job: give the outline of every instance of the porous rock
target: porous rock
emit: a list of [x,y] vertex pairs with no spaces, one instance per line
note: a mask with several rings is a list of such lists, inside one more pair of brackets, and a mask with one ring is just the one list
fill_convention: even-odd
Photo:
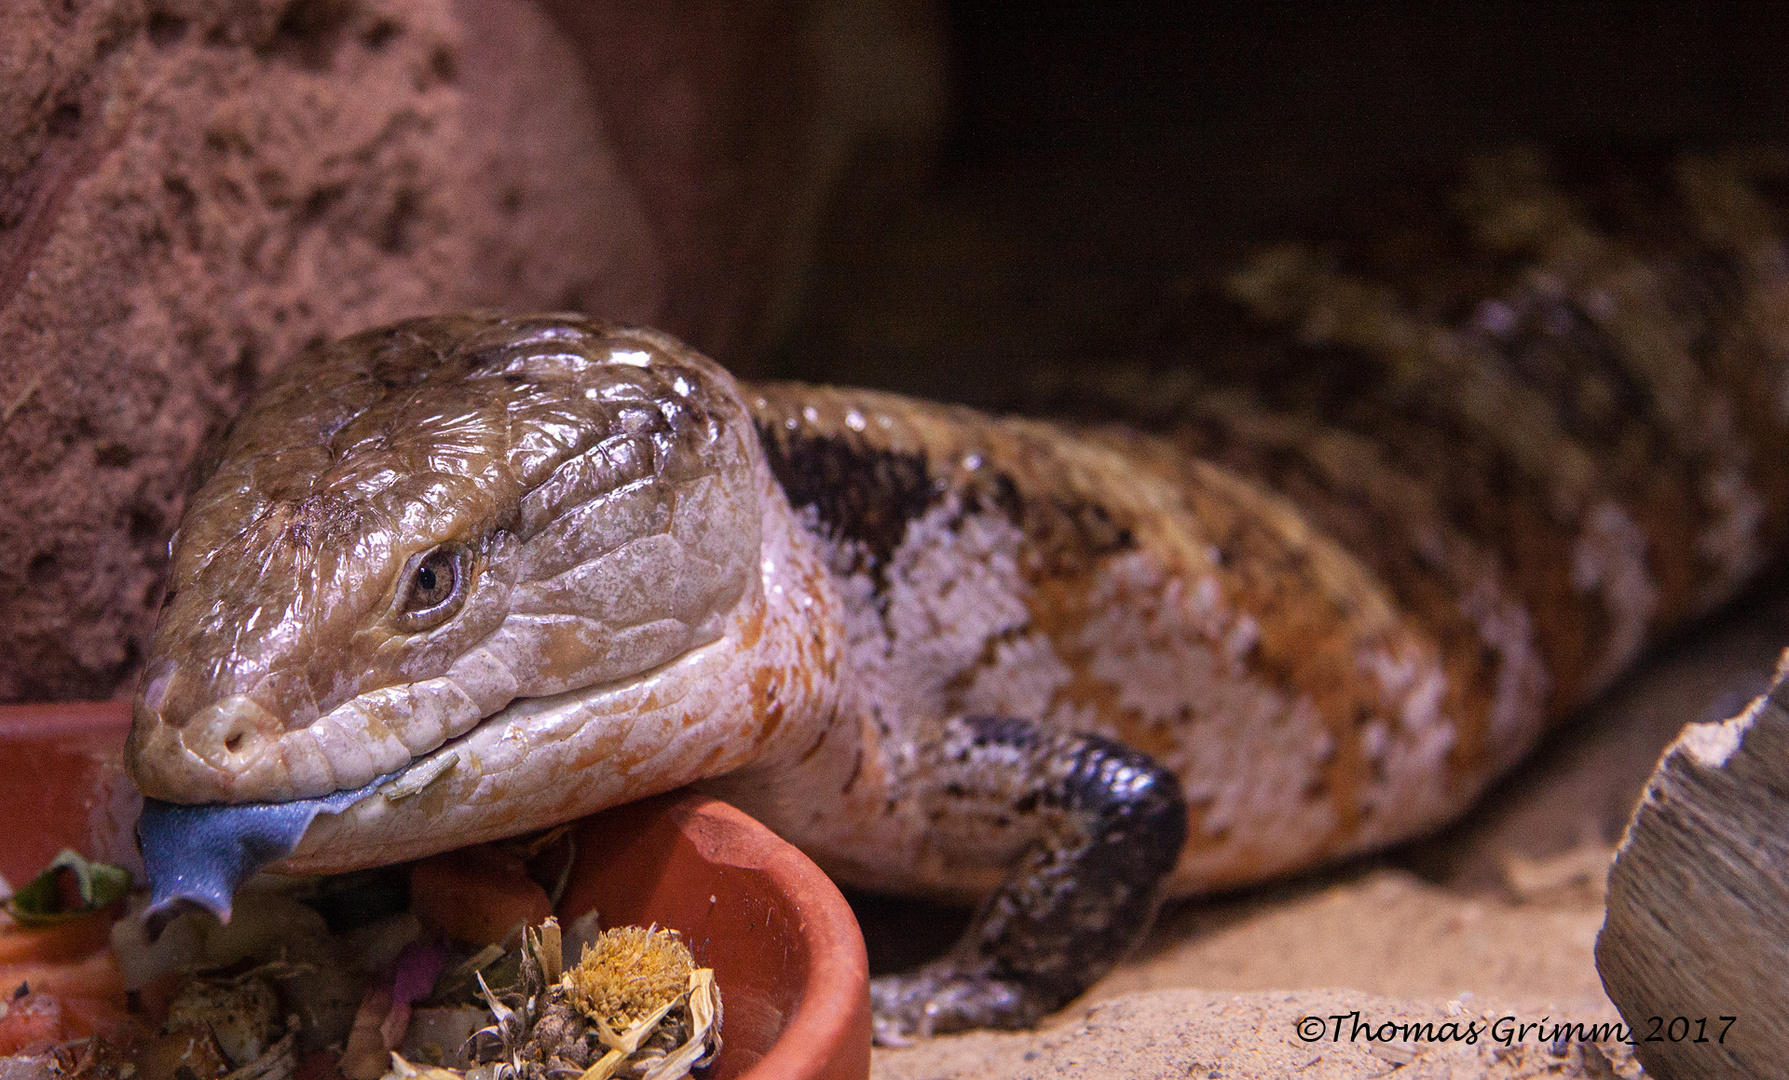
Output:
[[724,355],[766,305],[762,290],[737,279],[789,247],[790,208],[815,181],[814,162],[788,149],[820,109],[801,58],[799,4],[708,4],[686,33],[625,3],[566,4],[553,11],[515,0],[24,0],[0,10],[0,476],[0,701],[94,697],[124,692],[152,627],[168,548],[195,459],[273,366],[315,342],[413,314],[471,306],[579,309],[607,318],[656,323]]

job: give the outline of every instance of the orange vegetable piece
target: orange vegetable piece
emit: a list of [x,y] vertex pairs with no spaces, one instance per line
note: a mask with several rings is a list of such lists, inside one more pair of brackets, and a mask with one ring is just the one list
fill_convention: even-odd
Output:
[[22,984],[28,984],[32,990],[49,993],[61,999],[80,998],[114,1002],[122,1009],[125,1001],[125,984],[123,972],[115,956],[108,949],[91,953],[77,961],[11,964],[0,966],[0,994],[11,994]]
[[0,966],[15,964],[34,963],[38,964],[80,959],[107,946],[112,914],[108,911],[97,911],[83,917],[36,927],[25,927],[0,914]]
[[33,991],[18,997],[7,994],[0,1004],[5,1014],[0,1016],[0,1057],[27,1052],[40,1052],[86,1033],[72,1030],[66,1021],[61,1004],[53,995]]
[[553,914],[552,906],[543,888],[528,877],[522,859],[493,845],[478,845],[425,859],[414,864],[411,873],[411,909],[423,925],[454,940],[476,945],[499,944],[520,924],[537,925]]
[[[24,1037],[23,1032],[46,1030],[53,1014],[57,1043],[98,1033],[125,1034],[138,1026],[129,1016],[123,972],[108,946],[107,931],[111,918],[106,912],[96,912],[89,918],[25,929],[9,920],[0,923],[0,1013],[0,1055],[17,1051],[3,1047]],[[14,999],[20,987],[29,987],[29,995]]]

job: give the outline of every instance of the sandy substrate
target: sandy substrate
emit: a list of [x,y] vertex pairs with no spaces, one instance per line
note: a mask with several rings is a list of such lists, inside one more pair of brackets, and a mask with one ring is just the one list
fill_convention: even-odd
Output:
[[1631,1077],[1643,1074],[1627,1046],[1575,1028],[1619,1021],[1595,970],[1593,948],[1602,920],[1602,881],[1613,845],[1659,753],[1681,727],[1756,691],[1788,637],[1789,597],[1778,595],[1722,618],[1666,649],[1595,708],[1555,736],[1465,820],[1446,832],[1382,856],[1244,894],[1170,909],[1138,955],[1035,1033],[974,1033],[876,1053],[873,1075],[884,1080],[939,1080],[950,1077],[1295,1077],[1512,1078],[1538,1076]]

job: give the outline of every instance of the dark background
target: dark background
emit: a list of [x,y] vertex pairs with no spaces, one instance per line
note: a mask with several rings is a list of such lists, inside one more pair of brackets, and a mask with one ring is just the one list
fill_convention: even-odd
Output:
[[957,2],[944,8],[949,94],[946,127],[930,160],[862,154],[834,201],[798,316],[760,371],[779,376],[880,386],[980,404],[1012,403],[1012,384],[1038,365],[1095,363],[1126,346],[1112,334],[1113,314],[1143,307],[1169,282],[1223,266],[1251,244],[1300,234],[1374,211],[1401,182],[1472,151],[1518,144],[1620,150],[1779,141],[1789,119],[1789,6],[1760,3],[1285,5],[1134,0],[1116,3]]

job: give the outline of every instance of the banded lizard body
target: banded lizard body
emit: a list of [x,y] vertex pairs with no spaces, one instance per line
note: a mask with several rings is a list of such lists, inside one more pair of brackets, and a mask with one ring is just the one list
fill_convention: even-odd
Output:
[[[983,901],[966,938],[944,959],[873,990],[884,1040],[978,1025],[1026,1025],[1075,996],[1141,936],[1161,898],[1249,882],[1415,835],[1454,816],[1557,718],[1608,684],[1656,634],[1723,600],[1777,548],[1789,519],[1789,462],[1773,450],[1789,425],[1789,271],[1771,187],[1789,167],[1763,154],[1682,160],[1658,184],[1629,188],[1592,169],[1573,189],[1531,154],[1485,160],[1454,203],[1461,254],[1442,274],[1374,276],[1295,247],[1269,250],[1231,280],[1208,313],[1212,372],[1235,376],[1155,432],[1003,418],[866,391],[741,382],[666,336],[567,317],[442,316],[366,332],[290,363],[239,420],[183,520],[128,753],[149,803],[141,830],[159,895],[226,905],[234,876],[271,857],[296,871],[344,871],[528,830],[701,780],[804,848],[842,882]],[[180,857],[246,836],[210,883],[172,880]]]

